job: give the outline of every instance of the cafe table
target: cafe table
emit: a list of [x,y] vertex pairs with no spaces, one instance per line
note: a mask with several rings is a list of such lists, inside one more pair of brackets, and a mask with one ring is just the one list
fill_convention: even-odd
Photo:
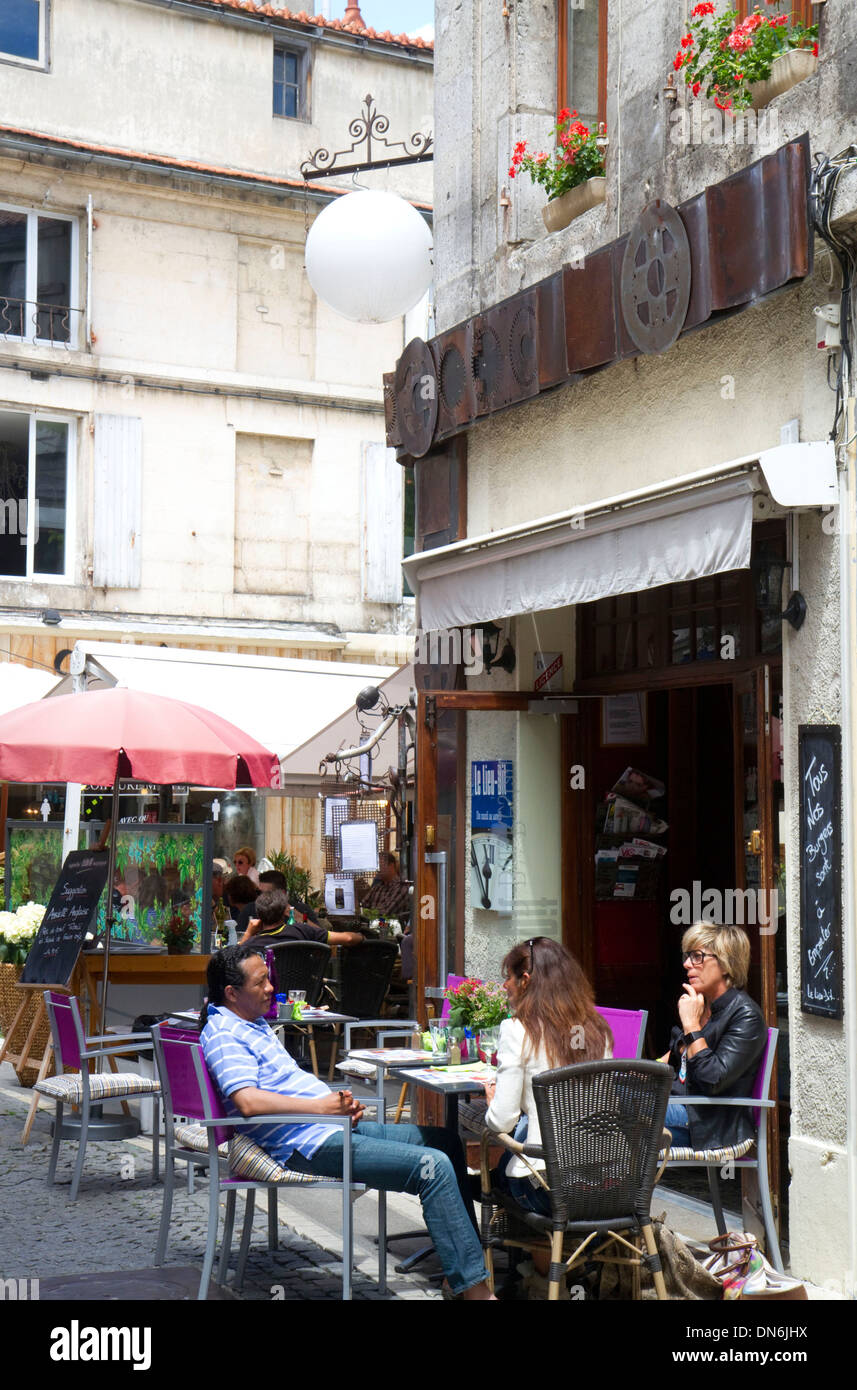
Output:
[[390,1074],[410,1084],[419,1086],[445,1098],[445,1127],[458,1133],[458,1110],[460,1096],[484,1092],[484,1081],[493,1079],[496,1073],[494,1068],[482,1063],[472,1065],[419,1067],[391,1068]]
[[[344,1061],[336,1064],[336,1070],[370,1084],[372,1078],[353,1069],[349,1073],[349,1063],[358,1062],[363,1067],[374,1069],[376,1090],[375,1097],[377,1104],[376,1112],[380,1123],[386,1122],[386,1102],[384,1094],[384,1082],[386,1073],[397,1076],[401,1070],[424,1066],[438,1060],[444,1060],[444,1054],[437,1058],[432,1052],[412,1049],[404,1046],[393,1047],[384,1045],[386,1033],[379,1033],[379,1047],[349,1050]],[[392,1029],[389,1035],[394,1037],[404,1031],[410,1034],[413,1030],[409,1025],[407,1030]]]
[[[394,1067],[390,1069],[390,1075],[412,1085],[416,1085],[444,1097],[445,1109],[445,1127],[457,1136],[459,1124],[458,1110],[460,1097],[475,1093],[484,1093],[484,1080],[494,1079],[495,1069],[482,1063],[472,1065],[464,1064],[456,1066],[442,1065],[430,1066]],[[407,1272],[434,1250],[430,1243],[395,1266],[396,1272]],[[401,1234],[414,1235],[410,1232]]]
[[[314,1032],[314,1028],[320,1026],[334,1026],[358,1022],[355,1016],[333,1012],[325,1009],[311,1008],[304,1008],[300,1020],[279,1019],[271,1023],[274,1031],[285,1030],[293,1030],[308,1038],[314,1076],[318,1078],[319,1074]],[[332,1067],[328,1079],[332,1080]]]

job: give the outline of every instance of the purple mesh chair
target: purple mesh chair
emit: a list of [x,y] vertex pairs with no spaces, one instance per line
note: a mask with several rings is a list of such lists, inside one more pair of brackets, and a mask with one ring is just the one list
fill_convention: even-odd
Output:
[[79,1001],[76,997],[45,990],[44,996],[50,1024],[55,1058],[61,1074],[38,1082],[34,1089],[56,1103],[52,1145],[47,1180],[49,1184],[55,1182],[59,1145],[63,1135],[63,1108],[67,1105],[80,1106],[81,1116],[77,1156],[69,1196],[70,1201],[76,1201],[84,1163],[92,1106],[109,1099],[125,1100],[131,1097],[150,1096],[153,1100],[153,1138],[152,1179],[157,1182],[159,1153],[158,1130],[158,1100],[161,1085],[156,1081],[136,1074],[105,1071],[90,1074],[89,1061],[127,1054],[133,1049],[138,1052],[151,1049],[151,1041],[137,1033],[85,1037]]
[[[767,1043],[761,1057],[751,1096],[746,1098],[689,1095],[674,1098],[692,1107],[713,1106],[739,1107],[749,1109],[755,1132],[753,1137],[733,1147],[700,1151],[682,1147],[670,1148],[666,1168],[706,1167],[712,1204],[719,1234],[725,1234],[727,1229],[718,1182],[718,1170],[728,1163],[736,1169],[754,1169],[758,1172],[759,1190],[769,1258],[778,1272],[784,1272],[769,1187],[767,1141],[767,1111],[776,1105],[769,1095],[778,1037],[778,1029],[769,1027]],[[748,1156],[755,1148],[755,1157]]]
[[613,1033],[613,1058],[617,1060],[641,1060],[643,1051],[648,1015],[647,1010],[628,1010],[595,1005],[597,1011],[609,1025]]
[[[274,1189],[274,1198],[282,1186],[333,1187],[342,1191],[343,1255],[343,1300],[351,1299],[353,1256],[351,1196],[365,1192],[365,1186],[351,1182],[351,1116],[325,1116],[325,1122],[344,1129],[343,1180],[314,1177],[282,1168],[241,1131],[254,1125],[286,1122],[283,1114],[244,1118],[228,1115],[209,1074],[199,1040],[160,1024],[151,1030],[164,1101],[165,1129],[165,1163],[164,1200],[155,1256],[155,1266],[164,1264],[174,1191],[176,1159],[198,1164],[202,1154],[192,1130],[201,1131],[210,1180],[207,1237],[197,1299],[207,1299],[217,1241],[220,1194],[226,1192],[226,1212],[217,1283],[224,1283],[231,1248],[237,1190],[245,1191],[245,1212],[235,1282],[237,1289],[242,1286],[251,1237],[256,1190]],[[379,1292],[386,1292],[386,1218],[385,1193],[378,1192],[379,1262]],[[317,1123],[318,1115],[289,1114],[287,1123]],[[276,1204],[274,1200],[273,1245],[276,1249]],[[241,1171],[230,1171],[230,1161],[235,1166],[238,1149]],[[269,1206],[269,1246],[272,1220]]]

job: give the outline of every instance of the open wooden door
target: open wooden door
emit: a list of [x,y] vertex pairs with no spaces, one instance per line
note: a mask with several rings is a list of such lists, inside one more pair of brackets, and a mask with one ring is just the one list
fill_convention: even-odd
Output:
[[[776,937],[778,925],[775,866],[780,854],[774,836],[774,774],[772,744],[771,673],[768,665],[741,675],[734,682],[735,718],[735,845],[736,887],[753,890],[756,907],[756,921],[746,925],[752,949],[748,994],[758,1001],[769,1027],[777,1027]],[[780,1199],[780,1162],[778,1110],[768,1110],[769,1179],[775,1214],[779,1223]],[[750,1171],[743,1173],[743,1201],[746,1227],[763,1236],[764,1228],[759,1214],[757,1176]],[[777,1071],[772,1078],[772,1099],[777,1099]]]

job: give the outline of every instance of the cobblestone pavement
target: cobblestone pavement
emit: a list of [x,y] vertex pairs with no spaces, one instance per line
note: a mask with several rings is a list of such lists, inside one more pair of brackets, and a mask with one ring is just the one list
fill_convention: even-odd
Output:
[[[62,1143],[55,1186],[45,1184],[49,1154],[51,1111],[40,1108],[27,1147],[22,1146],[21,1133],[32,1093],[19,1087],[11,1066],[1,1064],[0,1079],[0,1278],[40,1279],[92,1272],[144,1269],[152,1265],[162,1202],[162,1185],[151,1186],[151,1144],[148,1138],[89,1144],[77,1203],[69,1204],[68,1191],[77,1145]],[[280,1194],[280,1250],[267,1252],[267,1195],[258,1193],[253,1239],[242,1298],[249,1300],[339,1300],[341,1296],[340,1195],[336,1190]],[[426,1276],[438,1267],[434,1258],[407,1275],[395,1275],[393,1256],[388,1261],[389,1292],[382,1296],[377,1287],[377,1248],[370,1239],[377,1219],[376,1195],[368,1193],[355,1203],[355,1300],[440,1299],[439,1287]],[[169,1265],[201,1265],[207,1229],[207,1179],[198,1180],[193,1195],[188,1195],[181,1164],[167,1255]],[[388,1199],[388,1229],[403,1230],[421,1226],[418,1200],[396,1194]],[[397,1259],[420,1244],[402,1242],[395,1247]],[[239,1196],[236,1227],[242,1219],[242,1200]]]

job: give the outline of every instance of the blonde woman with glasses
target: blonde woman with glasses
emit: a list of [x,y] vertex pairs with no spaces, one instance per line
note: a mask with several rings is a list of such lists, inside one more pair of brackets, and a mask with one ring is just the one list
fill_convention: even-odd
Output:
[[767,1026],[758,1005],[745,993],[750,959],[750,943],[747,934],[740,928],[699,922],[688,928],[682,939],[682,962],[688,976],[678,1003],[679,1026],[673,1029],[669,1053],[659,1060],[670,1062],[677,1074],[672,1090],[677,1099],[668,1106],[665,1125],[673,1135],[673,1146],[702,1150],[735,1146],[753,1134],[750,1117],[741,1107],[709,1106],[697,1108],[680,1103],[682,1095],[717,1096],[749,1096],[767,1038]]

